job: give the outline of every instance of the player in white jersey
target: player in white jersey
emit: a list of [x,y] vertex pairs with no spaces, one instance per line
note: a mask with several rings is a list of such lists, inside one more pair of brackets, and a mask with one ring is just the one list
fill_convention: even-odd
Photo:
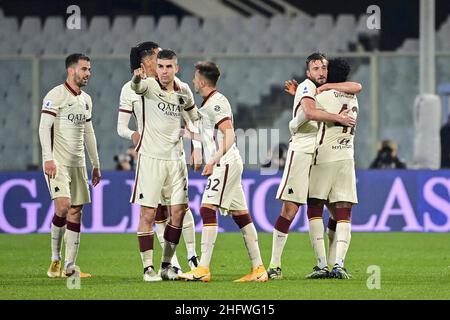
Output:
[[[276,198],[283,202],[281,212],[274,226],[271,262],[268,271],[270,279],[278,279],[282,278],[281,265],[281,257],[287,238],[290,225],[301,205],[307,202],[309,179],[309,173],[315,149],[315,143],[318,130],[318,125],[316,121],[333,121],[348,126],[353,126],[356,121],[345,112],[338,114],[332,114],[316,108],[316,93],[317,87],[325,83],[327,79],[328,67],[328,61],[322,53],[314,53],[306,59],[306,73],[307,79],[297,86],[293,107],[293,118],[289,125],[292,136],[289,147],[286,164]],[[353,90],[353,84],[349,85]]]
[[[327,262],[333,266],[330,277],[342,279],[348,279],[350,276],[344,267],[344,261],[349,245],[351,234],[351,206],[357,203],[355,167],[354,162],[354,137],[355,127],[347,127],[334,122],[321,122],[317,138],[317,147],[313,163],[311,168],[308,201],[308,206],[314,208],[314,218],[322,228],[311,229],[311,232],[317,232],[312,237],[317,237],[324,234],[322,219],[324,204],[329,203],[333,208],[332,213],[334,222],[336,221],[335,233],[330,242]],[[355,95],[333,90],[329,90],[318,94],[316,98],[319,105],[329,112],[338,113],[344,110],[351,110],[353,116],[356,120],[358,109],[358,101]],[[351,68],[344,59],[332,59],[329,65],[330,73],[329,82],[341,82],[346,81]],[[314,251],[319,252],[325,252],[324,241],[316,244],[322,246]]]
[[[52,221],[51,234],[52,261],[47,273],[49,277],[61,277],[70,276],[76,273],[81,277],[90,277],[90,274],[80,272],[75,264],[80,242],[80,230],[83,204],[90,203],[88,180],[86,169],[84,148],[86,147],[93,167],[92,176],[92,183],[94,187],[100,182],[100,166],[95,135],[92,124],[92,101],[90,96],[80,89],[87,84],[91,74],[91,68],[90,59],[85,55],[76,53],[68,56],[65,61],[67,76],[66,82],[54,88],[48,92],[43,101],[39,130],[40,143],[42,148],[43,166],[49,191],[55,207],[55,214]],[[61,271],[61,247],[63,236],[66,244],[64,267]]]
[[[146,77],[144,65],[134,71],[131,87],[136,93],[142,96],[142,128],[139,141],[136,147],[138,154],[138,159],[134,189],[132,195],[131,202],[141,205],[141,217],[138,229],[138,235],[150,235],[155,218],[156,209],[162,197],[170,203],[170,219],[164,231],[164,246],[160,273],[163,280],[173,280],[178,277],[170,262],[172,258],[182,232],[182,225],[186,206],[188,202],[187,175],[186,163],[180,159],[183,154],[183,148],[180,137],[181,124],[182,118],[187,123],[193,124],[198,117],[196,108],[191,90],[186,83],[175,81],[175,75],[179,69],[175,52],[166,48],[157,54],[157,78]],[[153,257],[152,250],[147,250],[141,253],[143,265],[149,267],[153,265]]]
[[[135,146],[138,144],[143,125],[142,120],[142,97],[135,93],[131,88],[131,81],[127,81],[122,88],[120,96],[120,103],[117,126],[118,135],[126,139],[132,140]],[[157,59],[157,55],[161,48],[155,42],[143,42],[132,48],[130,54],[130,67],[132,72],[142,64],[145,72],[146,77],[157,77],[156,69]],[[195,248],[195,225],[192,213],[187,204],[186,206],[186,214],[183,220],[183,236],[186,246],[188,257],[188,262],[191,268],[198,266],[198,259]],[[168,207],[169,203],[158,204],[155,216],[155,230],[160,244],[163,248],[164,242],[164,231],[168,221]],[[149,250],[153,250],[153,242],[154,234],[152,230],[150,233],[138,234],[140,250],[142,254]],[[160,279],[154,270],[153,266],[144,265],[144,280],[149,281],[156,281]],[[129,130],[129,122],[132,114],[135,116],[137,131]],[[176,271],[182,270],[175,253],[171,262]],[[192,152],[197,154],[197,157],[201,157],[201,144]],[[185,161],[184,154],[182,154],[180,160]],[[180,83],[179,78],[175,78],[175,82]],[[164,198],[160,200],[164,201]]]
[[204,61],[196,64],[195,75],[193,81],[196,92],[200,93],[204,99],[202,104],[198,111],[200,122],[199,126],[204,150],[206,164],[201,175],[209,177],[203,196],[200,211],[203,223],[201,246],[201,259],[198,267],[190,272],[182,274],[179,277],[187,280],[208,282],[211,278],[210,263],[218,231],[216,212],[218,208],[223,215],[230,213],[243,234],[244,242],[252,265],[251,272],[234,282],[247,282],[251,281],[264,282],[268,280],[268,276],[262,261],[258,244],[257,233],[248,210],[241,180],[243,169],[243,163],[236,145],[232,110],[227,98],[216,90],[216,86],[220,73],[217,65],[213,62]]

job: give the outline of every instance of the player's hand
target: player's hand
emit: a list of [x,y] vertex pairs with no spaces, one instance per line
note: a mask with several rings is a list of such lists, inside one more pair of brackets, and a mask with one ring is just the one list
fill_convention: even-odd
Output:
[[135,69],[133,73],[133,79],[134,77],[137,81],[134,82],[139,82],[141,79],[145,79],[146,77],[144,65],[143,66],[142,62],[140,68]]
[[328,83],[326,83],[322,85],[316,89],[316,94],[319,94],[325,91],[331,90],[331,88]]
[[292,79],[293,80],[289,80],[285,81],[284,86],[284,90],[288,93],[293,96],[295,96],[296,91],[298,86],[298,84],[296,80]]
[[209,163],[207,164],[206,164],[203,170],[202,175],[203,176],[210,176],[213,172],[214,167],[214,163]]
[[352,110],[348,109],[343,111],[339,114],[339,118],[338,122],[342,124],[344,126],[350,127],[354,127],[356,124],[356,119],[349,114],[349,112]]
[[139,144],[140,137],[140,133],[136,131],[132,134],[131,138],[134,146],[137,146],[138,142]]
[[44,171],[47,176],[51,179],[54,179],[56,175],[57,169],[56,165],[54,160],[49,160],[44,162]]
[[194,171],[198,171],[201,167],[202,163],[202,150],[197,148],[194,148],[191,154],[190,164],[193,165],[194,169]]
[[101,178],[101,174],[99,168],[93,168],[92,173],[92,185],[95,187],[100,182]]

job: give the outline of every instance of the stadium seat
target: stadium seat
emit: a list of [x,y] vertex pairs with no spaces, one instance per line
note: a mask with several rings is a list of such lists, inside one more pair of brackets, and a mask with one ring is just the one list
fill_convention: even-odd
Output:
[[23,20],[20,29],[20,38],[21,36],[23,41],[27,41],[34,38],[36,36],[40,34],[41,30],[41,21],[39,17],[33,16],[26,16]]
[[189,35],[193,34],[198,31],[200,27],[200,23],[198,18],[193,16],[184,16],[181,21],[179,28],[179,33],[187,35]]
[[86,54],[88,52],[89,46],[89,45],[84,42],[81,38],[77,38],[73,40],[66,43],[65,49],[64,52],[66,55],[77,52],[84,53]]
[[155,30],[155,18],[152,16],[139,16],[136,20],[136,22],[134,28],[134,33],[140,36],[149,37],[151,37],[151,35]]
[[110,22],[108,17],[104,16],[94,16],[91,21],[89,25],[89,32],[91,36],[92,37],[97,39],[102,37],[110,32]]
[[66,27],[62,17],[60,16],[49,16],[45,21],[44,26],[42,30],[44,39],[45,38],[50,39],[56,35],[62,32],[66,31]]
[[18,30],[18,21],[16,17],[6,17],[0,20],[0,33],[5,34],[3,35],[17,34]]
[[334,26],[334,21],[332,15],[326,14],[320,14],[318,15],[317,15],[314,21],[313,30],[312,28],[312,33],[318,36],[318,37],[322,37],[330,33],[332,30]]
[[396,50],[398,51],[407,52],[411,52],[418,51],[419,49],[419,41],[418,39],[414,39],[409,38],[405,39],[401,47]]
[[110,31],[113,35],[118,36],[122,36],[127,34],[132,31],[133,26],[133,22],[131,17],[129,16],[116,16],[112,25],[111,31]]
[[269,21],[269,25],[266,31],[267,33],[278,36],[283,35],[289,28],[290,22],[291,24],[291,20],[288,16],[284,15],[274,15]]
[[154,35],[156,39],[160,39],[171,35],[177,31],[177,20],[176,16],[172,16],[171,15],[167,16],[162,16],[158,21],[158,23]]

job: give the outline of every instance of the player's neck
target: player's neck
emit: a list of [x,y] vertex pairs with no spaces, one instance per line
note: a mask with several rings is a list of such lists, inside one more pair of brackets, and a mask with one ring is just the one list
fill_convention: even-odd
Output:
[[66,81],[67,84],[74,90],[78,93],[82,92],[81,91],[81,88],[72,80],[69,78],[67,78]]
[[208,97],[212,92],[216,91],[216,88],[214,87],[206,87],[201,89],[201,94],[204,99]]
[[169,82],[166,86],[165,84],[165,88],[169,91],[175,91],[174,86],[174,81]]

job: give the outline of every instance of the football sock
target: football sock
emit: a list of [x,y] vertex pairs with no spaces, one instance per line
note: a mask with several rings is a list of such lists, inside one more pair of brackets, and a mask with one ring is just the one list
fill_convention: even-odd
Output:
[[[162,249],[164,249],[164,232],[166,227],[168,223],[168,213],[167,206],[165,206],[159,205],[157,209],[156,215],[155,218],[155,230],[158,240]],[[180,269],[181,269],[181,267],[177,258],[176,251],[173,255],[171,262],[172,265]]]
[[313,219],[309,220],[309,234],[310,240],[316,256],[317,262],[317,266],[321,269],[328,265],[327,264],[324,239],[324,228],[323,221],[320,217],[320,219]]
[[292,222],[285,218],[280,215],[277,220],[273,232],[272,254],[271,259],[270,266],[275,267],[281,267],[281,258],[285,245],[287,241],[289,229],[291,223]]
[[165,241],[163,249],[163,252],[162,263],[167,263],[171,262],[173,257],[181,235],[182,229],[178,227],[174,226],[169,223],[166,227],[165,229],[164,236]]
[[218,227],[216,214],[216,210],[204,207],[201,207],[200,211],[202,218],[203,224],[201,240],[201,258],[198,266],[209,268],[213,252],[214,247],[218,232]]
[[80,224],[67,221],[66,229],[64,237],[65,243],[66,244],[64,269],[66,269],[75,265],[80,241]]
[[52,257],[52,261],[57,261],[61,260],[61,253],[62,241],[66,228],[66,218],[60,217],[56,215],[56,212],[55,214],[52,221],[51,228],[51,243]]
[[148,232],[137,232],[138,237],[140,254],[142,262],[144,269],[148,268],[148,267],[153,265],[153,246],[154,234],[153,230]]
[[192,257],[193,256],[197,256],[196,249],[195,228],[195,224],[191,210],[187,207],[183,222],[182,232],[185,243],[186,244],[187,256],[188,259]]
[[232,216],[234,220],[239,227],[243,236],[245,245],[247,249],[248,254],[252,264],[253,269],[258,266],[263,265],[258,244],[258,238],[257,234],[256,229],[249,214],[243,214],[245,215]]
[[335,261],[339,266],[343,267],[346,254],[348,250],[350,240],[351,236],[351,224],[348,222],[342,222],[338,221],[336,229],[336,257]]

